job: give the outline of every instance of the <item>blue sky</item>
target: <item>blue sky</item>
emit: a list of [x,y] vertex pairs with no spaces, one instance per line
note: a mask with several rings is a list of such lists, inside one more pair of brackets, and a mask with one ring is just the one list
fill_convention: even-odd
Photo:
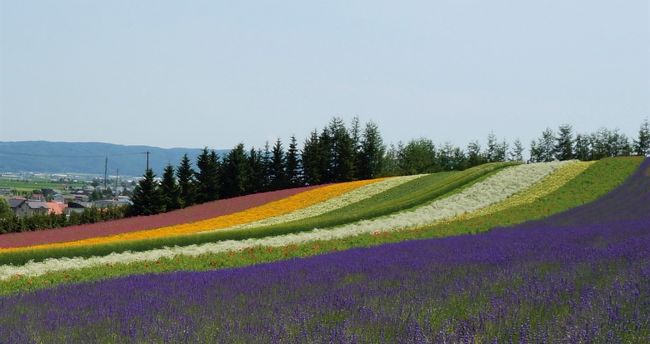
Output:
[[333,115],[349,119],[355,115],[378,123],[388,143],[423,136],[440,143],[450,141],[462,145],[493,130],[500,137],[521,138],[526,145],[546,127],[572,123],[578,131],[592,131],[602,126],[617,127],[632,137],[643,119],[650,115],[650,25],[648,0],[604,1],[600,0],[494,1],[464,0],[398,1],[0,1],[0,141],[23,140],[90,141],[175,147],[202,147],[229,148],[239,142],[259,146],[266,141],[297,134],[300,140],[312,129],[324,125]]

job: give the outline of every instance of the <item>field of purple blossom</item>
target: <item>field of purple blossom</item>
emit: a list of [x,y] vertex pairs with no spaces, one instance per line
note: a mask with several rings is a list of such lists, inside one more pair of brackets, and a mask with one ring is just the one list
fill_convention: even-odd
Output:
[[339,343],[439,343],[513,342],[530,343],[650,343],[650,160],[646,160],[638,171],[620,187],[597,201],[545,219],[507,228],[497,228],[482,234],[404,242],[229,270],[133,276],[112,280],[68,286],[0,298],[0,343],[61,342],[204,342],[250,343],[254,342]]

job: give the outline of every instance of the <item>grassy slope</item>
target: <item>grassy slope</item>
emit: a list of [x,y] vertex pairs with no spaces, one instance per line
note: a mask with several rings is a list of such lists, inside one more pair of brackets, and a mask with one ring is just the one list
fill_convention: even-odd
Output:
[[417,230],[390,232],[379,235],[368,234],[336,240],[315,242],[275,249],[263,247],[237,252],[204,255],[199,257],[191,257],[179,256],[172,259],[162,259],[156,262],[143,262],[121,265],[91,268],[62,272],[56,272],[33,278],[18,277],[14,279],[0,282],[0,294],[6,294],[50,287],[55,285],[67,283],[98,280],[134,274],[168,272],[182,270],[200,271],[242,266],[275,261],[289,258],[309,256],[357,247],[366,247],[399,241],[482,232],[498,226],[506,226],[524,222],[528,220],[542,218],[592,201],[604,195],[622,183],[642,162],[643,158],[615,158],[602,160],[593,165],[582,174],[559,189],[533,203],[509,209],[484,217],[431,226]]
[[[152,249],[175,246],[183,246],[223,240],[237,240],[249,238],[258,238],[282,234],[293,233],[309,230],[317,226],[329,226],[353,221],[359,219],[384,215],[397,211],[410,208],[456,191],[468,184],[479,180],[487,175],[511,164],[507,163],[496,163],[483,165],[461,172],[435,174],[415,180],[400,186],[387,195],[383,193],[363,202],[367,208],[363,211],[353,207],[344,218],[341,213],[329,214],[326,222],[310,222],[314,226],[308,227],[304,225],[302,220],[287,226],[281,225],[265,227],[192,234],[174,237],[139,240],[89,246],[30,250],[4,253],[0,255],[0,264],[23,264],[31,260],[40,261],[49,258],[102,256],[113,252],[136,251],[144,251]],[[387,202],[387,196],[397,199],[393,202]],[[427,185],[421,183],[423,178]]]

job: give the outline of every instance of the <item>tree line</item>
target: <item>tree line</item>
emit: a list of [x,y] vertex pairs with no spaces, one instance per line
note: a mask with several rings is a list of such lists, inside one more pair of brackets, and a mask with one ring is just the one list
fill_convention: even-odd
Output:
[[[246,149],[243,143],[236,145],[227,155],[220,157],[212,150],[205,148],[196,160],[195,168],[186,154],[177,167],[169,165],[164,169],[162,180],[158,182],[152,170],[147,170],[135,190],[129,215],[150,215],[219,199],[302,186],[375,178],[382,176],[391,176],[461,170],[489,162],[516,161],[525,162],[525,147],[518,138],[511,144],[491,133],[487,136],[486,146],[482,147],[478,140],[471,141],[465,149],[449,143],[437,146],[430,139],[422,138],[387,147],[384,143],[378,126],[371,121],[362,126],[357,117],[347,126],[341,118],[334,117],[322,130],[314,130],[307,136],[300,149],[294,135],[289,139],[288,150],[279,138],[272,146],[267,143],[263,149]],[[575,134],[571,125],[561,125],[556,132],[549,128],[543,131],[540,137],[531,141],[529,162],[542,162],[573,159],[594,160],[606,157],[633,155],[650,155],[650,125],[647,119],[641,125],[638,138],[632,141],[617,130],[602,129],[590,134]]]
[[576,159],[587,161],[616,156],[635,155],[650,155],[650,124],[647,119],[640,126],[637,138],[631,139],[619,131],[604,128],[592,133],[576,133],[570,125],[562,125],[556,130],[547,128],[529,144],[529,157],[524,157],[525,148],[519,138],[510,143],[490,132],[484,146],[476,139],[463,148],[449,143],[437,145],[427,138],[412,139],[406,143],[385,145],[378,127],[373,121],[362,125],[356,117],[348,126],[342,119],[334,117],[323,129],[311,131],[300,147],[294,135],[289,139],[287,147],[280,139],[259,149],[254,148],[246,149],[243,143],[238,144],[224,156],[218,156],[215,151],[205,148],[194,162],[185,154],[178,166],[168,165],[159,180],[151,169],[147,170],[134,191],[133,206],[128,208],[88,209],[81,214],[61,215],[38,215],[26,218],[18,218],[13,214],[4,200],[0,199],[0,232],[16,232],[91,223],[138,215],[150,215],[224,198],[296,187],[380,177],[461,170],[485,163],[506,161],[535,162]]
[[272,146],[268,143],[261,149],[251,148],[247,150],[243,143],[238,144],[223,157],[219,157],[214,150],[204,148],[197,158],[195,168],[187,155],[183,157],[179,165],[175,167],[170,164],[164,169],[161,181],[157,181],[152,169],[147,170],[135,189],[129,215],[149,215],[220,199],[302,186],[375,178],[381,175],[385,149],[378,126],[374,122],[369,122],[362,126],[356,117],[348,127],[341,118],[334,118],[321,131],[315,130],[309,134],[300,150],[295,136],[290,137],[287,149],[281,139],[277,139]]

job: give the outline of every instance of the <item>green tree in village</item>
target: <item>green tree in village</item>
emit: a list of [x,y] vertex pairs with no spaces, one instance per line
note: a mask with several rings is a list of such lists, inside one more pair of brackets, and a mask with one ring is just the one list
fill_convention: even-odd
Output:
[[13,213],[9,205],[5,200],[4,198],[0,198],[0,218],[10,217],[9,216],[9,215],[13,215]]
[[160,187],[162,194],[164,198],[165,210],[169,211],[181,208],[182,203],[181,200],[181,194],[180,189],[175,176],[175,171],[174,167],[169,163],[165,168],[163,174],[162,181]]
[[[135,215],[153,215],[165,211],[165,202],[164,197],[157,182],[155,180],[155,175],[151,169],[147,169],[142,179],[138,183],[134,190],[132,201],[133,203],[130,210],[130,214]],[[93,214],[88,214],[89,216],[93,216]]]
[[185,207],[193,205],[196,201],[196,192],[195,171],[192,169],[191,164],[189,157],[185,154],[182,159],[180,164],[176,172],[178,180],[181,202],[181,206]]

